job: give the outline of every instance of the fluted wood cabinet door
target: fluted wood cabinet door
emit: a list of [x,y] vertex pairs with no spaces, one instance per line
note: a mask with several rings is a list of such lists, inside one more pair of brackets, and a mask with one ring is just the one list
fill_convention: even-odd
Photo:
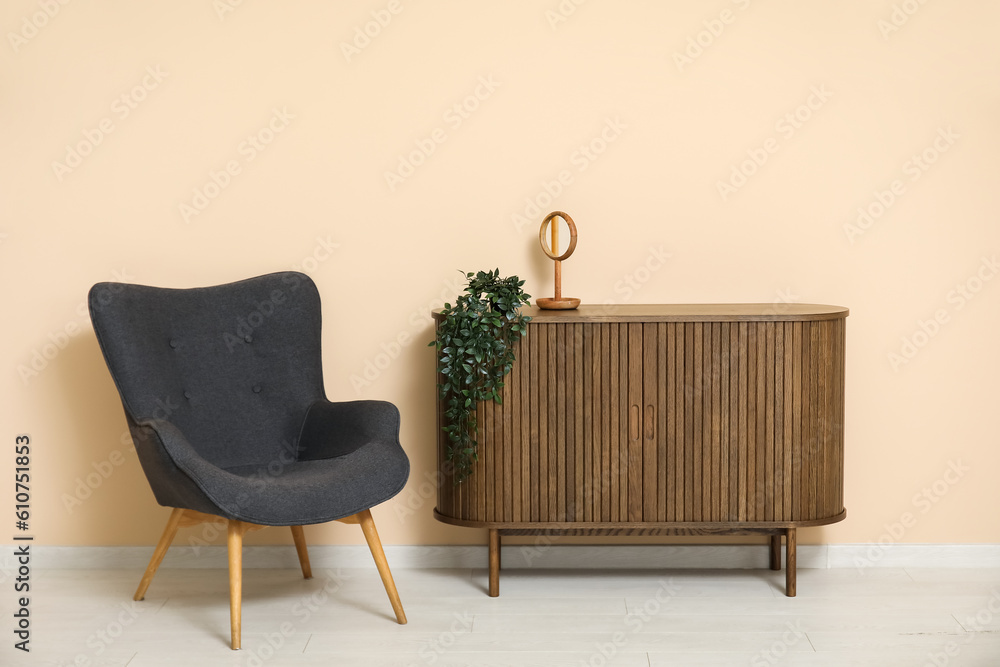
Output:
[[554,528],[794,526],[828,523],[842,518],[845,309],[828,306],[743,306],[646,306],[582,309],[572,314],[533,311],[527,336],[517,344],[517,360],[502,389],[503,403],[479,406],[479,460],[468,480],[455,486],[443,459],[445,442],[439,435],[440,479],[436,517],[455,524],[511,528]]

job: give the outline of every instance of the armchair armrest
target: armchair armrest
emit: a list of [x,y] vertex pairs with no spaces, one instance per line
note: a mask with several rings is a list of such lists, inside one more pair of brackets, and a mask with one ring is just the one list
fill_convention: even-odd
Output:
[[398,443],[400,420],[399,412],[395,405],[385,401],[365,400],[334,403],[324,400],[311,404],[303,421],[298,440],[298,460],[312,460],[332,458],[348,454],[370,442],[377,441]]
[[200,469],[204,472],[207,468],[218,469],[197,452],[177,426],[168,421],[159,419],[150,419],[135,423],[138,428],[151,431],[166,451],[176,466],[188,474],[195,473]]
[[257,523],[259,519],[251,514],[260,508],[255,507],[255,484],[260,484],[261,480],[237,475],[210,462],[199,454],[176,425],[164,420],[152,419],[135,423],[133,434],[139,433],[143,443],[158,442],[159,457],[155,455],[150,466],[142,464],[159,503],[171,507],[181,507]]
[[177,426],[165,420],[153,419],[136,422],[127,414],[130,429],[141,464],[158,502],[163,506],[188,508],[217,515],[223,508],[205,481],[221,476],[232,477],[206,460],[195,450]]

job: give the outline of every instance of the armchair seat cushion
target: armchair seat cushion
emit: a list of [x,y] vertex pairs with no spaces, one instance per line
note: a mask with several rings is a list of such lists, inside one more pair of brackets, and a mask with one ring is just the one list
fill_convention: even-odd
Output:
[[248,465],[226,468],[211,485],[215,502],[233,518],[263,525],[299,525],[321,523],[345,517],[379,504],[395,496],[405,485],[409,472],[409,460],[398,443],[373,441],[349,453],[335,458],[303,461],[283,461],[278,459],[266,465]]

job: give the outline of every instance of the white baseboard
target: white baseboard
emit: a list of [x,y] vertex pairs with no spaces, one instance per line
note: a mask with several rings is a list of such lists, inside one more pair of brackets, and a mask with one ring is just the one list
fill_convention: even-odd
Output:
[[[767,547],[762,545],[511,545],[501,548],[504,569],[535,568],[573,569],[719,569],[764,568],[768,566]],[[1000,544],[836,544],[832,545],[799,545],[797,553],[798,568],[910,567],[917,568],[1000,568]],[[31,545],[31,569],[145,569],[153,547],[76,547]],[[393,568],[448,568],[481,569],[487,566],[486,546],[386,546],[386,557]],[[314,569],[372,567],[372,556],[365,545],[336,546],[318,545],[308,547]],[[227,568],[226,546],[195,547],[176,545],[169,550],[162,564],[164,568]],[[298,568],[294,547],[289,546],[248,546],[243,549],[244,568]],[[15,571],[14,545],[3,549],[0,565],[3,576]]]

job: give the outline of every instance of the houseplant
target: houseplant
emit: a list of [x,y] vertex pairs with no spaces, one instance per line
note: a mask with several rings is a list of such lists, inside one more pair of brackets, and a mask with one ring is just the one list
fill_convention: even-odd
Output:
[[524,281],[515,276],[501,278],[496,270],[466,274],[468,284],[464,293],[458,297],[454,305],[445,303],[435,340],[430,343],[438,351],[438,370],[441,376],[438,388],[445,407],[442,429],[448,436],[446,460],[453,467],[455,484],[459,483],[468,477],[477,458],[476,441],[477,424],[476,411],[479,401],[491,400],[502,404],[500,391],[504,385],[503,379],[510,370],[515,359],[513,344],[527,332],[525,326],[531,318],[520,314],[520,306],[529,304],[530,295],[523,293]]

